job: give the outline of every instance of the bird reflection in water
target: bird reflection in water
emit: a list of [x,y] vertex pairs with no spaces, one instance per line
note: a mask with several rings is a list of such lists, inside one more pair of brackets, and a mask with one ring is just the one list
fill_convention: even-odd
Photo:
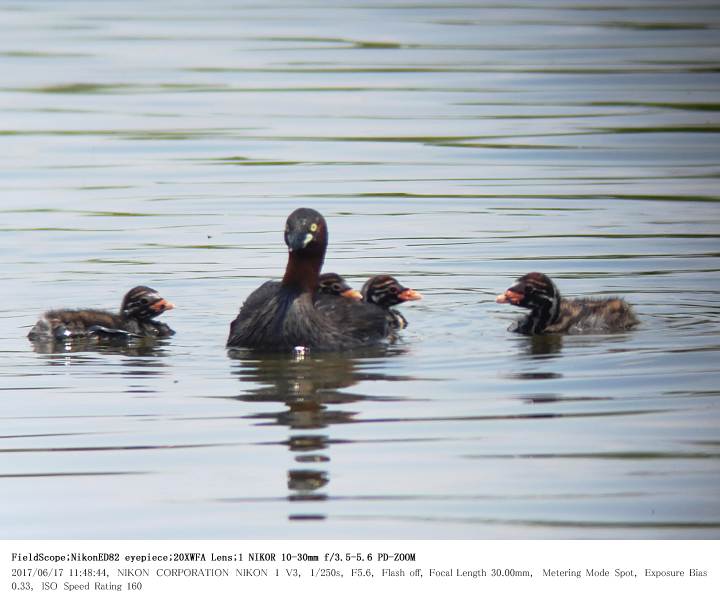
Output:
[[599,340],[621,344],[628,341],[633,336],[623,333],[618,334],[578,334],[570,336],[566,336],[559,334],[544,334],[521,337],[516,338],[517,347],[523,355],[533,357],[557,358],[562,356],[563,347],[567,344],[573,351],[582,348],[595,348]]
[[[236,397],[238,401],[255,403],[259,402],[284,403],[286,408],[279,411],[255,413],[244,417],[262,421],[259,425],[286,426],[292,431],[301,429],[303,433],[290,433],[287,439],[278,443],[286,447],[294,454],[293,461],[297,464],[328,464],[331,460],[328,451],[331,445],[349,441],[334,439],[324,431],[333,425],[354,422],[358,411],[338,408],[372,398],[347,391],[352,386],[365,381],[395,381],[407,378],[385,374],[373,369],[373,360],[404,354],[404,349],[393,347],[349,353],[296,354],[292,356],[285,354],[262,354],[248,350],[234,349],[227,351],[230,357],[241,362],[234,368],[234,374],[251,388]],[[325,490],[330,481],[330,473],[321,467],[290,468],[287,473],[288,497],[289,501],[321,501],[329,498]],[[291,515],[290,520],[324,519],[322,515]]]
[[109,355],[123,355],[133,357],[166,357],[166,349],[169,344],[167,339],[158,339],[151,337],[134,337],[129,338],[105,339],[101,340],[90,338],[56,339],[38,339],[30,341],[33,349],[37,354],[54,355],[71,360],[74,353],[94,352]]
[[288,470],[288,480],[287,482],[290,493],[289,497],[291,501],[311,501],[325,500],[328,496],[323,493],[316,493],[317,490],[325,486],[329,481],[327,472],[317,470],[295,469]]
[[[126,390],[128,392],[156,392],[148,388],[147,379],[168,374],[167,364],[163,360],[167,355],[168,340],[149,337],[136,337],[113,340],[96,340],[88,338],[62,339],[43,339],[31,341],[34,352],[43,355],[48,366],[65,367],[76,365],[90,365],[107,364],[108,372],[131,380]],[[121,365],[121,369],[109,363],[111,357],[119,358]]]
[[563,347],[563,336],[555,334],[549,335],[536,335],[521,339],[521,344],[523,352],[529,356],[538,357],[555,357],[560,355]]

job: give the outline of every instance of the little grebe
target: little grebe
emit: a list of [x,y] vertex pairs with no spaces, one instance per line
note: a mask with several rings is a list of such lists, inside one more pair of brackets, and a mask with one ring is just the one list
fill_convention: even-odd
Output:
[[520,277],[507,291],[496,298],[496,303],[506,303],[531,309],[531,313],[511,326],[510,330],[526,335],[560,333],[605,333],[629,329],[639,322],[629,304],[617,297],[599,299],[587,298],[566,299],[561,297],[557,288],[551,279],[542,273],[534,272]]
[[[282,281],[268,281],[255,290],[245,301],[236,319],[231,323],[227,345],[267,350],[290,351],[300,346],[318,350],[341,350],[364,346],[377,342],[390,333],[382,310],[371,305],[359,304],[350,298],[318,294],[319,278],[328,242],[327,223],[320,213],[311,209],[301,208],[294,211],[287,219],[284,236],[289,252],[287,266]],[[331,304],[317,303],[322,296],[335,298]]]
[[403,286],[393,277],[389,275],[378,275],[367,280],[363,286],[361,292],[363,298],[367,303],[376,305],[384,309],[388,321],[391,327],[395,329],[403,329],[407,327],[408,323],[404,316],[398,311],[389,307],[408,301],[421,300],[423,295],[414,290]]
[[324,273],[319,276],[319,283],[317,293],[315,297],[314,304],[315,308],[324,313],[333,313],[342,312],[347,309],[347,301],[351,300],[357,303],[362,302],[362,295],[359,291],[352,289],[342,277],[336,273]]
[[324,273],[319,276],[318,293],[344,297],[360,301],[363,297],[361,293],[351,288],[347,283],[344,278],[336,273]]
[[103,338],[141,336],[169,336],[175,333],[167,324],[152,319],[173,308],[173,304],[161,297],[157,291],[145,286],[136,286],[124,296],[119,313],[90,309],[62,309],[46,311],[27,335],[29,339],[57,339],[91,337]]

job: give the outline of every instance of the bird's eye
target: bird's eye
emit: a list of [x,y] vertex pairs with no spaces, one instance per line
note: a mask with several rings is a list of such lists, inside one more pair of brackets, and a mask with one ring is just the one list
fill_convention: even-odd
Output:
[[399,292],[399,288],[395,286],[391,286],[389,289],[389,290],[391,294],[396,294]]
[[313,223],[312,225],[311,223],[310,230],[312,232],[316,232],[318,228],[318,227],[317,223]]
[[338,284],[336,283],[332,286],[335,291],[341,291],[341,286]]
[[149,299],[147,297],[143,297],[142,299],[141,297],[141,302],[143,305],[147,305],[149,303]]

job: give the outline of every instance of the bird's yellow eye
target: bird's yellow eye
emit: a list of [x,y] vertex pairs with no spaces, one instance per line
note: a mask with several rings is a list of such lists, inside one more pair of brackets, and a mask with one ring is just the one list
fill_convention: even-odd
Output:
[[319,226],[315,223],[312,223],[310,227],[310,231],[313,232],[317,231],[318,227]]

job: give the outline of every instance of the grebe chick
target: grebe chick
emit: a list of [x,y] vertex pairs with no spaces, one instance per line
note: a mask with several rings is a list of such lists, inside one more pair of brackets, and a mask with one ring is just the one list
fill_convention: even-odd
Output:
[[551,279],[542,273],[532,272],[521,277],[504,293],[496,297],[496,303],[506,303],[530,309],[530,313],[508,329],[522,334],[605,333],[626,330],[640,323],[630,305],[620,298],[578,298],[570,299],[562,298],[557,288]]
[[422,295],[418,292],[402,285],[393,277],[389,275],[377,275],[367,280],[361,290],[362,297],[366,303],[377,305],[384,309],[388,321],[393,329],[405,329],[408,323],[404,316],[397,310],[391,307],[407,301],[413,301],[422,299]]
[[123,299],[119,313],[90,309],[65,309],[49,310],[42,315],[28,334],[28,339],[57,339],[91,337],[104,338],[142,336],[164,337],[176,333],[166,324],[153,319],[166,311],[174,308],[174,304],[166,300],[155,290],[146,286],[137,286],[127,292]]
[[360,301],[363,299],[362,294],[349,286],[345,279],[336,273],[322,273],[319,277],[318,293],[334,296],[340,296]]

